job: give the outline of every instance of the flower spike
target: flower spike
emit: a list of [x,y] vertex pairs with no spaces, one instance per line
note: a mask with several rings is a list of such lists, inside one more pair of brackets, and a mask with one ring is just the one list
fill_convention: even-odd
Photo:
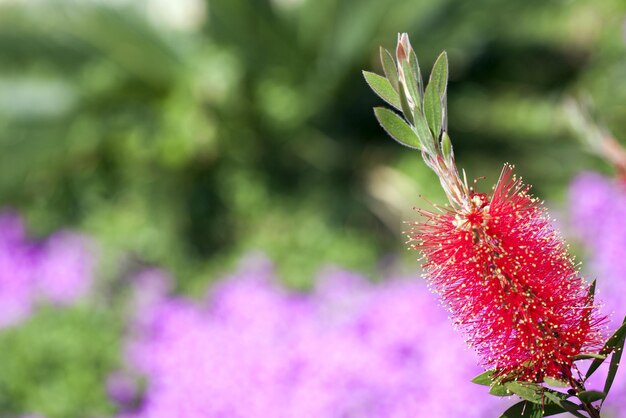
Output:
[[[469,345],[477,351],[484,367],[491,370],[487,375],[494,393],[514,394],[542,406],[549,401],[556,407],[569,412],[573,404],[543,386],[544,382],[563,383],[579,394],[585,393],[583,381],[576,376],[574,362],[586,353],[596,352],[603,346],[605,317],[600,314],[590,287],[581,276],[564,242],[554,227],[542,202],[530,194],[530,187],[514,174],[512,166],[506,164],[490,194],[480,193],[468,186],[465,174],[461,177],[456,166],[452,143],[447,131],[447,94],[448,64],[445,52],[435,62],[427,85],[424,90],[417,59],[406,34],[400,34],[396,49],[397,93],[403,117],[393,111],[376,109],[376,117],[383,128],[402,144],[417,144],[424,161],[437,175],[450,203],[447,209],[436,211],[417,209],[422,219],[413,223],[408,235],[410,248],[420,251],[429,284],[449,311],[456,327],[464,334]],[[581,395],[580,402],[591,418],[598,416],[590,401]]]

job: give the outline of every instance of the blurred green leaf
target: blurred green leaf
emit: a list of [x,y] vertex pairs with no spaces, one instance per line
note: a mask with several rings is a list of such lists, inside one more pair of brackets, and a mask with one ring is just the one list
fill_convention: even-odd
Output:
[[92,305],[61,310],[50,307],[44,308],[20,327],[4,330],[0,334],[0,349],[4,355],[0,368],[0,408],[3,414],[21,414],[36,411],[50,418],[79,418],[87,415],[96,416],[113,414],[114,408],[107,396],[105,385],[107,377],[118,365],[120,329],[114,313],[95,309]]

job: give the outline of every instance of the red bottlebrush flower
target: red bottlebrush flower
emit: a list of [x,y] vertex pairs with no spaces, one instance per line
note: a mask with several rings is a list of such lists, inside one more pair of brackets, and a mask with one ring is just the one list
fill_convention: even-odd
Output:
[[414,224],[409,236],[411,246],[421,252],[430,285],[448,308],[455,323],[466,336],[470,346],[477,350],[485,367],[496,369],[498,375],[534,382],[542,382],[544,377],[568,380],[572,377],[573,357],[583,352],[593,352],[600,348],[603,340],[602,324],[604,320],[599,314],[587,285],[581,277],[561,238],[553,227],[545,209],[540,202],[529,194],[529,188],[513,175],[511,167],[505,166],[491,196],[474,192],[465,186],[466,200],[463,205],[435,212],[419,210],[425,221]]
[[[395,63],[389,51],[381,49],[381,58],[385,77],[364,71],[365,80],[379,96],[401,113],[383,108],[374,108],[377,120],[387,133],[398,142],[410,148],[419,150],[426,165],[435,172],[451,206],[437,211],[419,211],[424,218],[409,233],[409,241],[414,249],[421,251],[430,285],[448,308],[456,325],[465,335],[468,342],[480,355],[482,365],[495,371],[489,374],[492,384],[506,383],[510,380],[541,383],[547,378],[566,380],[577,394],[584,390],[584,378],[574,378],[572,372],[576,355],[599,350],[604,340],[603,324],[605,320],[594,303],[592,291],[580,275],[561,238],[554,228],[542,203],[529,194],[529,188],[513,175],[511,166],[505,167],[490,196],[474,192],[467,184],[464,172],[462,177],[456,166],[452,143],[447,131],[447,96],[448,63],[445,51],[435,61],[427,86],[422,79],[419,64],[407,36],[399,36]],[[580,398],[584,408],[591,417],[600,416],[588,400]],[[536,384],[532,392],[544,394],[543,389]]]

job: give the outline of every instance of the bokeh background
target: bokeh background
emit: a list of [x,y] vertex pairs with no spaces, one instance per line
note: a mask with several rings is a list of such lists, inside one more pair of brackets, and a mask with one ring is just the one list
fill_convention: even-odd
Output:
[[[378,45],[393,49],[397,32],[408,32],[425,73],[441,50],[447,49],[450,61],[449,124],[458,164],[489,188],[504,163],[509,161],[566,224],[568,208],[565,203],[568,183],[581,171],[591,169],[611,175],[611,166],[586,152],[573,135],[562,108],[565,97],[583,94],[591,96],[604,123],[619,138],[626,138],[626,4],[620,0],[589,1],[413,0],[126,0],[104,1],[0,0],[0,205],[7,214],[3,224],[4,256],[0,256],[0,298],[10,305],[27,292],[9,282],[36,264],[31,285],[37,295],[27,310],[16,306],[0,335],[0,417],[13,417],[32,412],[51,417],[117,416],[121,408],[106,389],[111,374],[123,367],[134,276],[147,268],[157,268],[171,276],[171,293],[200,299],[219,278],[232,273],[250,253],[263,254],[274,264],[276,280],[296,295],[311,295],[319,269],[329,265],[353,271],[377,284],[401,273],[420,281],[415,255],[405,250],[402,221],[416,218],[410,208],[424,204],[419,195],[442,203],[438,182],[417,155],[389,140],[375,122],[371,108],[380,104],[361,77],[362,68],[379,72]],[[69,278],[67,288],[55,289],[55,276],[65,277],[78,270],[90,277],[90,290],[79,291]],[[55,262],[46,261],[65,251],[72,254]]]

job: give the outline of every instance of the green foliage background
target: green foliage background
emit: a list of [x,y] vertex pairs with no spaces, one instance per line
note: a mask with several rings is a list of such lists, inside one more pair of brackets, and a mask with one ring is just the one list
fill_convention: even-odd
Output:
[[[207,0],[192,26],[174,29],[149,13],[149,2],[49,1],[0,3],[0,206],[12,206],[24,214],[32,234],[39,237],[68,226],[95,236],[105,249],[104,278],[120,274],[117,260],[124,256],[171,270],[181,291],[199,294],[213,278],[231,270],[239,256],[258,249],[273,258],[285,283],[306,289],[321,264],[333,263],[361,271],[374,278],[397,256],[414,258],[403,249],[402,220],[412,220],[411,207],[424,204],[418,195],[442,202],[437,181],[416,155],[390,141],[376,124],[370,108],[379,103],[361,78],[361,68],[380,72],[377,56],[378,44],[393,50],[396,32],[408,31],[423,68],[428,70],[440,50],[447,49],[451,67],[449,94],[450,132],[459,164],[472,177],[486,176],[490,185],[505,161],[511,162],[542,198],[559,202],[569,179],[580,170],[604,165],[585,154],[566,127],[561,104],[565,96],[587,91],[610,128],[619,137],[626,138],[626,72],[624,22],[626,7],[623,1],[389,0]],[[25,326],[0,333],[0,416],[36,411],[54,418],[113,413],[103,394],[103,376],[117,365],[121,316],[79,309],[34,317]]]

